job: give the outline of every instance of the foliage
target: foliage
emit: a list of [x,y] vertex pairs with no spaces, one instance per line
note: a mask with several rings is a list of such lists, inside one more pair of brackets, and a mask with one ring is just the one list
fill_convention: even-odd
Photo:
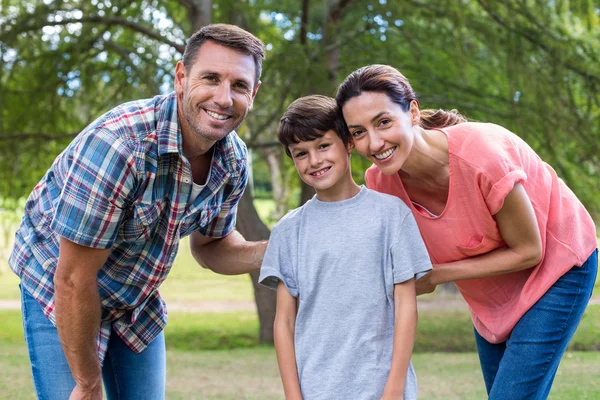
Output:
[[[270,190],[269,178],[289,188],[278,201],[290,201],[298,195],[298,179],[275,142],[274,134],[281,111],[296,97],[314,92],[332,95],[337,84],[347,73],[367,63],[386,63],[398,67],[413,83],[423,107],[457,108],[472,119],[500,123],[520,135],[566,180],[593,213],[599,214],[598,178],[600,125],[600,61],[600,10],[589,0],[579,2],[528,0],[509,0],[498,3],[488,0],[412,0],[403,2],[358,0],[343,0],[326,2],[203,0],[100,0],[84,1],[0,0],[0,196],[16,198],[26,195],[67,142],[87,124],[116,104],[172,90],[174,63],[180,59],[185,40],[198,25],[199,4],[211,5],[212,21],[236,23],[262,38],[268,49],[260,91],[253,112],[240,130],[250,147],[257,147],[256,188]],[[280,172],[264,165],[265,148],[278,152]],[[360,177],[367,165],[357,156],[354,161],[356,177]]]

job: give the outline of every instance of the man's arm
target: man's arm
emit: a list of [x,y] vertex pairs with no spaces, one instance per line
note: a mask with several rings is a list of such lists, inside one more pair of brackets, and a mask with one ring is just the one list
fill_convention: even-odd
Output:
[[291,295],[285,286],[281,281],[278,283],[276,313],[274,324],[274,340],[280,373],[282,380],[286,400],[302,400],[295,355],[294,338],[296,317],[297,313],[297,299]]
[[102,400],[102,388],[101,369],[97,351],[97,337],[100,324],[101,309],[97,281],[97,273],[106,261],[110,253],[110,249],[94,249],[78,245],[61,237],[60,244],[58,265],[54,279],[55,291],[55,307],[56,323],[59,337],[73,377],[76,384],[70,399],[85,399]]
[[392,361],[390,371],[382,399],[403,399],[406,378],[413,349],[416,332],[417,318],[418,320],[415,283],[413,279],[394,285],[394,300],[395,316]]
[[267,246],[267,241],[247,241],[239,232],[235,230],[225,237],[217,239],[205,236],[197,232],[193,232],[190,239],[190,245],[192,254],[197,261],[203,266],[210,269],[216,273],[228,275],[235,275],[259,271]]

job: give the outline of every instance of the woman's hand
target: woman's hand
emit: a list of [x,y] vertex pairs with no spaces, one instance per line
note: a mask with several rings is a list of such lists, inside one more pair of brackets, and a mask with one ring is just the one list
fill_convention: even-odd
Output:
[[435,270],[435,265],[434,269],[415,281],[416,291],[417,296],[424,294],[432,293],[436,288],[437,284],[432,281],[432,277],[434,276]]

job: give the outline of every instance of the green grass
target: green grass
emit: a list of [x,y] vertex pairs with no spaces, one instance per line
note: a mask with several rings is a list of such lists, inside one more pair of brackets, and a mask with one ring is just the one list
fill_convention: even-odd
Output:
[[[254,347],[258,345],[258,321],[256,313],[251,311],[225,312],[217,313],[207,312],[189,313],[173,312],[169,313],[169,322],[165,331],[167,345],[169,349],[180,350],[212,350]],[[471,352],[476,350],[470,319],[466,311],[429,311],[420,313],[414,350],[415,353],[428,352]],[[600,350],[600,305],[590,305],[570,345],[569,350],[577,350],[596,351]],[[20,311],[16,310],[0,311],[2,326],[0,333],[0,343],[18,344],[23,342]]]
[[[283,399],[283,395],[274,350],[267,347],[224,351],[193,351],[167,350],[167,398],[171,400],[186,399],[227,400],[239,399],[256,400]],[[480,400],[486,397],[476,353],[421,353],[413,355],[413,361],[418,377],[420,398],[431,400]],[[567,352],[558,371],[549,400],[595,400],[600,390],[600,352]],[[34,398],[26,347],[22,345],[0,343],[0,399],[22,400]]]

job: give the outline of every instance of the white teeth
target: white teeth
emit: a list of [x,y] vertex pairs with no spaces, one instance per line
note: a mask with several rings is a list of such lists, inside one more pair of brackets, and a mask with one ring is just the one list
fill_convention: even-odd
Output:
[[230,117],[227,115],[223,115],[207,110],[206,109],[206,113],[212,117],[219,120],[224,120]]
[[329,169],[330,168],[325,168],[327,169],[320,170],[314,173],[311,174],[314,176],[320,176],[326,173]]
[[384,152],[383,153],[374,155],[374,157],[380,160],[384,159],[388,157],[393,153],[396,148],[397,147],[393,147]]

